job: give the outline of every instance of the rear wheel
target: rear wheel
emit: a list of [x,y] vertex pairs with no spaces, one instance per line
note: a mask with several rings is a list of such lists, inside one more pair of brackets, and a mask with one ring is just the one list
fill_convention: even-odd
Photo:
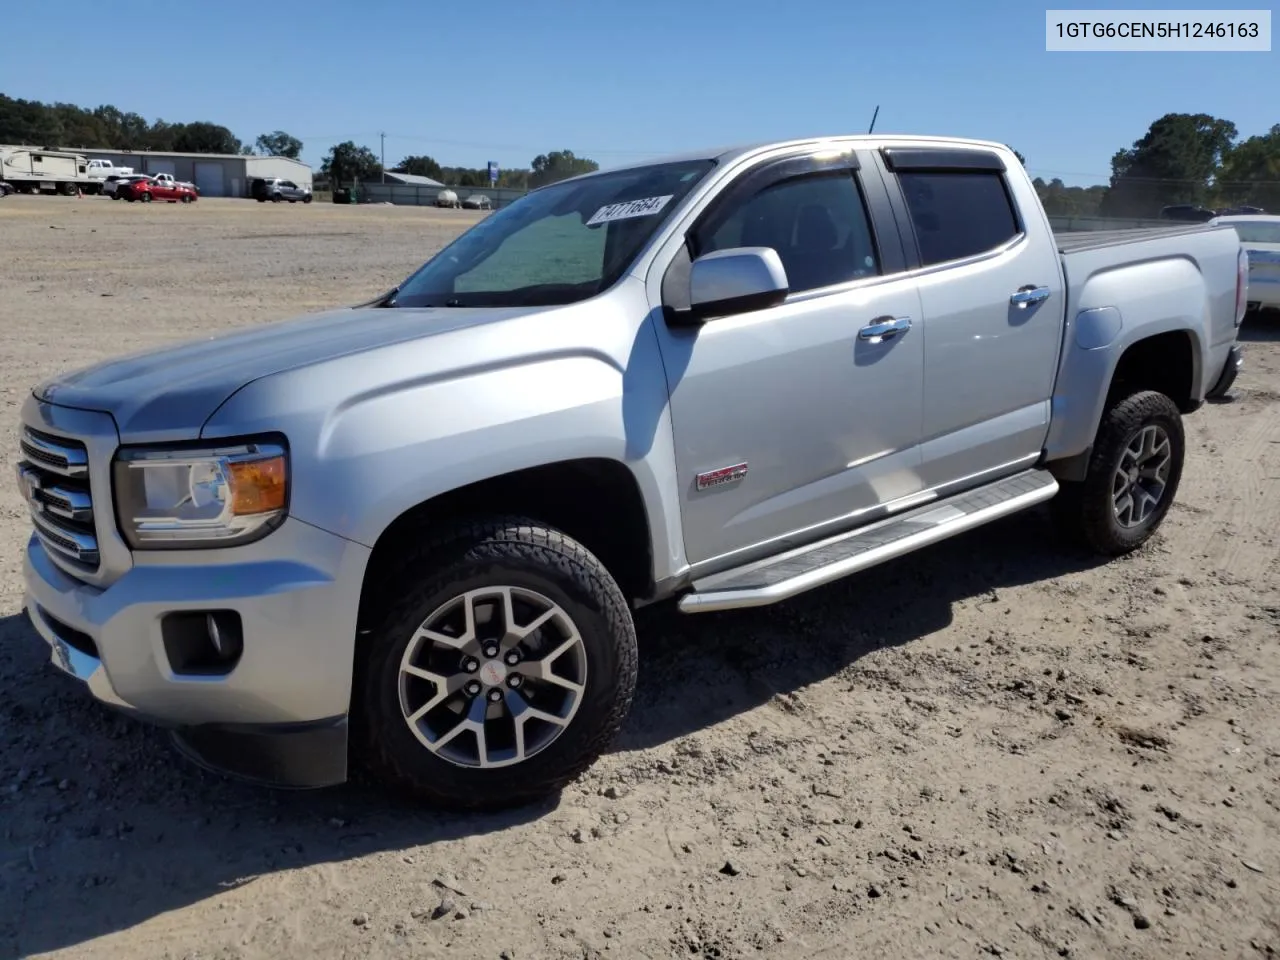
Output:
[[590,552],[566,535],[524,518],[465,524],[417,548],[396,567],[405,573],[387,593],[392,599],[358,662],[353,722],[367,762],[378,775],[434,805],[458,809],[501,808],[532,802],[560,789],[593,763],[619,730],[634,695],[637,664],[635,632],[627,602],[613,578]]
[[1153,535],[1170,509],[1177,492],[1185,459],[1185,438],[1179,409],[1170,397],[1154,391],[1141,391],[1118,401],[1104,413],[1084,481],[1064,484],[1050,506],[1059,529],[1072,539],[1080,540],[1096,551],[1109,555],[1121,555],[1137,549]]

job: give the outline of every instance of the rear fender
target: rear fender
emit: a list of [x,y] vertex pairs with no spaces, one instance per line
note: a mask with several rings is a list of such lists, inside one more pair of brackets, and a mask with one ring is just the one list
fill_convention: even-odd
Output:
[[1046,445],[1046,460],[1062,460],[1086,453],[1090,449],[1104,410],[1113,376],[1123,355],[1131,346],[1160,334],[1177,332],[1189,337],[1191,361],[1191,401],[1203,400],[1203,359],[1205,351],[1201,331],[1208,329],[1211,306],[1206,295],[1204,279],[1197,267],[1184,257],[1130,265],[1092,276],[1076,299],[1077,309],[1068,322],[1052,403],[1051,425]]

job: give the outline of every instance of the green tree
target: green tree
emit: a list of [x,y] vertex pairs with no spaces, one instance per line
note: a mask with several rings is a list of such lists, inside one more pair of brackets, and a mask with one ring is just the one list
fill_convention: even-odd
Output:
[[1280,124],[1272,126],[1267,134],[1251,137],[1232,146],[1225,154],[1215,185],[1215,199],[1221,206],[1255,205],[1272,212],[1280,211]]
[[1015,148],[1013,151],[1015,156],[1021,164],[1025,167],[1026,163],[1025,157],[1018,151]]
[[1086,187],[1067,187],[1061,179],[1055,178],[1047,183],[1042,178],[1038,177],[1033,180],[1033,185],[1047,214],[1056,217],[1092,217],[1098,215],[1100,205],[1107,188],[1101,185]]
[[599,169],[599,164],[590,159],[576,157],[572,151],[564,150],[539,155],[532,160],[529,187],[535,188],[583,174],[593,172]]
[[481,187],[489,185],[487,170],[481,170],[476,168],[456,167],[442,167],[439,179],[451,186],[455,186],[472,188]]
[[322,162],[321,171],[331,182],[346,183],[355,180],[370,180],[380,178],[383,169],[375,153],[367,147],[358,146],[352,141],[346,141],[333,146]]
[[1154,217],[1164,205],[1179,203],[1203,203],[1208,199],[1214,176],[1237,134],[1234,123],[1204,114],[1182,114],[1170,113],[1152,123],[1146,135],[1128,148],[1113,155],[1110,186],[1103,203],[1104,215],[1120,217]]
[[240,154],[242,144],[227,127],[199,120],[192,123],[175,125],[171,149],[179,152],[221,154]]
[[258,148],[264,155],[285,157],[297,159],[302,151],[303,145],[301,140],[281,130],[259,135],[255,141]]
[[410,155],[402,159],[392,170],[396,172],[426,177],[443,182],[443,171],[441,165],[433,158],[429,156]]

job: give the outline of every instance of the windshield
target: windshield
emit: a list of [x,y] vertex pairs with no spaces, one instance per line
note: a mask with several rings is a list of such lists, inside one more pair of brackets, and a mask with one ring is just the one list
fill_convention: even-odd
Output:
[[539,189],[482,220],[434,257],[403,283],[387,307],[561,305],[589,298],[611,286],[688,193],[715,164],[711,159],[649,166],[596,175]]
[[1280,244],[1280,221],[1268,222],[1228,222],[1229,225],[1235,228],[1241,241],[1245,243],[1257,243]]

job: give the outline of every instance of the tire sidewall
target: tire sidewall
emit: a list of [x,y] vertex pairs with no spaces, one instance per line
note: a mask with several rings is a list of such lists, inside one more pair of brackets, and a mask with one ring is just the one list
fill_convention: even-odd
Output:
[[[1108,432],[1101,450],[1088,495],[1099,499],[1098,519],[1105,523],[1107,536],[1119,545],[1136,546],[1146,541],[1162,523],[1176,498],[1185,461],[1185,433],[1179,412],[1171,400],[1162,394],[1146,393],[1131,396],[1115,406],[1108,416]],[[1112,500],[1112,481],[1126,450],[1143,429],[1149,426],[1158,426],[1163,428],[1171,443],[1172,462],[1163,497],[1153,513],[1137,527],[1123,527],[1115,516]]]
[[[558,553],[560,563],[548,564],[537,557],[549,549],[513,540],[473,544],[451,565],[394,614],[374,640],[361,693],[367,736],[384,741],[379,748],[394,757],[405,776],[449,798],[535,794],[539,782],[557,779],[576,767],[600,728],[616,710],[620,698],[630,699],[632,691],[621,689],[623,652],[618,644],[636,643],[629,619],[620,637],[600,599],[580,581],[595,579],[570,557]],[[403,718],[399,701],[399,668],[406,647],[419,626],[439,607],[470,590],[496,585],[532,589],[560,606],[578,629],[585,647],[587,680],[581,703],[568,727],[553,742],[528,760],[509,766],[489,769],[460,767],[432,753],[415,736]],[[505,555],[500,559],[483,556],[497,545]],[[561,565],[578,567],[577,577],[561,569]]]

